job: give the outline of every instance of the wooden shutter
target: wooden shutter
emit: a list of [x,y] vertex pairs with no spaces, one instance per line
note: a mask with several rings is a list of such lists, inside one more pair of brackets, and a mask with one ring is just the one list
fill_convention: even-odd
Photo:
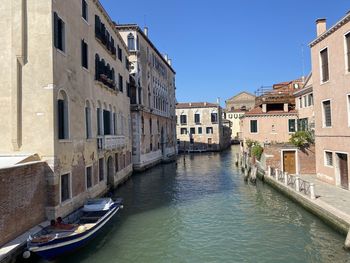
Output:
[[322,72],[322,81],[325,82],[329,80],[329,75],[328,58],[328,49],[323,49],[325,50],[322,50],[320,54],[321,54]]

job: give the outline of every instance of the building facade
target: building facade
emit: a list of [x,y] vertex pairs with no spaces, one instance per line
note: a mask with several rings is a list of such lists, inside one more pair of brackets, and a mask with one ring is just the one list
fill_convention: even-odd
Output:
[[295,99],[293,93],[295,90],[302,87],[302,80],[296,80],[294,81],[286,82],[273,85],[272,89],[262,88],[257,91],[256,106],[251,110],[245,113],[242,118],[242,131],[244,140],[248,139],[260,142],[262,144],[271,144],[288,142],[290,137],[297,129],[297,120],[298,116],[295,107]]
[[199,103],[179,103],[176,105],[177,127],[177,132],[178,150],[181,152],[191,151],[189,152],[212,151],[220,151],[229,147],[231,142],[231,129],[223,124],[222,112],[222,108],[217,104],[205,102],[201,102]]
[[25,1],[16,0],[3,2],[0,11],[3,21],[0,26],[2,32],[0,53],[3,62],[0,66],[0,78],[3,88],[0,100],[0,124],[2,131],[0,141],[1,155],[28,155],[35,154],[48,163],[50,169],[46,170],[48,194],[46,212],[48,219],[66,215],[83,204],[86,199],[99,196],[126,178],[132,171],[131,156],[130,109],[130,100],[127,93],[129,78],[129,72],[125,57],[119,57],[120,52],[128,58],[128,50],[111,19],[97,0],[47,1]]
[[348,190],[349,188],[349,164],[350,142],[350,74],[350,13],[348,13],[341,20],[327,30],[325,18],[316,20],[317,30],[317,38],[310,43],[311,50],[312,70],[315,118],[316,171],[317,175],[320,179]]
[[161,54],[148,37],[148,27],[143,32],[137,25],[131,24],[116,26],[129,50],[130,55],[129,57],[131,74],[130,81],[131,112],[132,118],[133,149],[132,154],[134,170],[141,171],[162,161],[170,161],[174,159],[176,155],[176,134],[175,105],[176,101],[175,94],[175,72],[171,65],[171,61],[167,56]]
[[234,142],[242,140],[242,134],[240,122],[240,118],[244,115],[245,112],[251,110],[255,105],[255,95],[251,94],[247,92],[242,92],[238,94],[225,101],[226,105],[226,107],[224,111],[224,118],[230,122],[230,126],[232,131],[231,134],[231,140]]

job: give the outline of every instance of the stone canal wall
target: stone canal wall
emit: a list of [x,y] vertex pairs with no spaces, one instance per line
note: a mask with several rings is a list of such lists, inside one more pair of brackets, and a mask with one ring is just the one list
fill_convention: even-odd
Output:
[[45,175],[45,168],[47,164],[43,162],[36,162],[34,163],[19,165],[8,168],[0,169],[0,247],[6,243],[29,229],[35,225],[45,221],[45,210],[47,194]]

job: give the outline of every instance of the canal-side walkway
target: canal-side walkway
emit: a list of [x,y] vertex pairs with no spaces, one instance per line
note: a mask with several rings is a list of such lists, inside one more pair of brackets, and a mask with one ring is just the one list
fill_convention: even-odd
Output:
[[324,182],[320,180],[314,175],[301,175],[300,178],[309,182],[314,183],[315,187],[316,200],[320,201],[320,200],[327,204],[332,206],[342,212],[346,214],[350,217],[350,191],[341,188]]

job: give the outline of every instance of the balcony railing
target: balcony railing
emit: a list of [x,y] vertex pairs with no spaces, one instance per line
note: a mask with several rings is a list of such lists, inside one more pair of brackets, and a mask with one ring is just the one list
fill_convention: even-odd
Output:
[[97,137],[97,146],[98,150],[111,150],[120,149],[126,146],[126,141],[125,136],[110,135],[107,135],[103,136]]

